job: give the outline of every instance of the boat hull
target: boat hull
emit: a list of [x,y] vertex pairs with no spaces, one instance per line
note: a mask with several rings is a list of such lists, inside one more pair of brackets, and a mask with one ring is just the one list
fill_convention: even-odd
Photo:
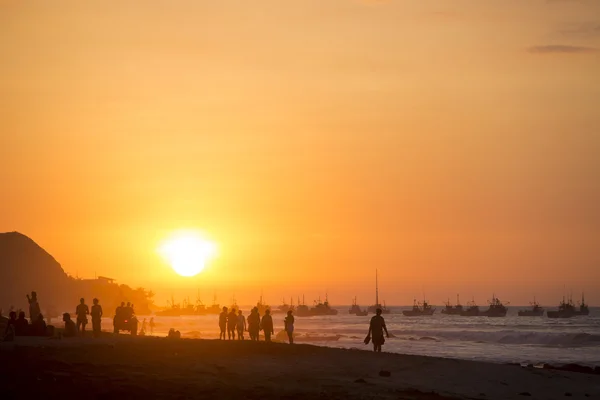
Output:
[[535,311],[527,310],[523,310],[518,312],[518,316],[523,317],[537,317],[544,316],[545,312],[546,311]]
[[403,315],[406,316],[412,317],[427,316],[431,316],[434,314],[435,310],[434,308],[433,310],[423,311],[418,311],[406,310],[402,311]]

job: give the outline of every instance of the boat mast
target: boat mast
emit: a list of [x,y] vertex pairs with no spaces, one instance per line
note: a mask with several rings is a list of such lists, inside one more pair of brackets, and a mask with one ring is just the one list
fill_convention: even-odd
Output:
[[375,305],[378,306],[379,306],[378,291],[378,271],[376,268],[376,301]]

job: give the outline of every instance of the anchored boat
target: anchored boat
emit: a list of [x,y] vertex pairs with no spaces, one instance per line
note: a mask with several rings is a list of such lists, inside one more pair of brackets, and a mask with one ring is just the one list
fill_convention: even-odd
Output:
[[459,299],[459,295],[457,293],[457,304],[454,306],[452,306],[449,300],[445,303],[445,308],[441,310],[442,315],[443,314],[452,315],[460,315],[463,310],[463,306],[460,303]]
[[406,316],[432,316],[436,309],[434,308],[424,300],[422,304],[418,303],[415,298],[412,310],[405,310],[401,313]]
[[518,312],[518,316],[530,316],[528,317],[537,316],[543,316],[545,312],[544,310],[534,298],[534,300],[531,304],[532,308],[528,310],[521,310]]

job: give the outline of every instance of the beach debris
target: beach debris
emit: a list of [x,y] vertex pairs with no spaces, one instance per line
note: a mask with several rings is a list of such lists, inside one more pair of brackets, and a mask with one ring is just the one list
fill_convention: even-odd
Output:
[[565,392],[564,396],[569,397],[573,396],[571,395],[573,394],[569,392]]
[[517,394],[520,394],[518,395],[525,396],[532,396],[531,393],[527,392],[522,392]]
[[379,376],[384,377],[389,377],[391,376],[391,372],[390,371],[382,370],[379,372]]
[[353,382],[356,383],[367,383],[365,379],[361,378],[357,379]]

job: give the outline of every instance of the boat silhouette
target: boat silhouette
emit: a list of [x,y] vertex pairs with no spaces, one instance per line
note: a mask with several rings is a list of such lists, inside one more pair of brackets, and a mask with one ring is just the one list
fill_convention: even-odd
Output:
[[378,288],[378,272],[376,268],[376,300],[374,305],[369,306],[367,311],[370,313],[376,313],[377,309],[381,309],[382,310],[382,314],[389,314],[391,311],[386,307],[385,300],[383,305],[382,306],[379,302],[379,298],[378,293],[379,295]]
[[457,304],[454,306],[452,306],[449,300],[445,303],[445,308],[441,310],[442,315],[443,314],[450,315],[460,315],[463,310],[463,306],[460,303],[459,299],[459,295],[457,293]]
[[521,310],[518,312],[518,316],[530,316],[528,317],[535,316],[543,316],[545,312],[543,308],[538,304],[534,296],[534,302],[530,303],[532,307],[528,310]]
[[418,303],[415,298],[413,305],[412,310],[406,310],[402,311],[404,316],[429,316],[433,315],[436,309],[431,306],[425,299],[422,303]]
[[359,316],[364,316],[368,315],[368,310],[362,310],[358,304],[357,305],[357,300],[356,296],[353,300],[352,306],[351,306],[349,310],[349,314]]

